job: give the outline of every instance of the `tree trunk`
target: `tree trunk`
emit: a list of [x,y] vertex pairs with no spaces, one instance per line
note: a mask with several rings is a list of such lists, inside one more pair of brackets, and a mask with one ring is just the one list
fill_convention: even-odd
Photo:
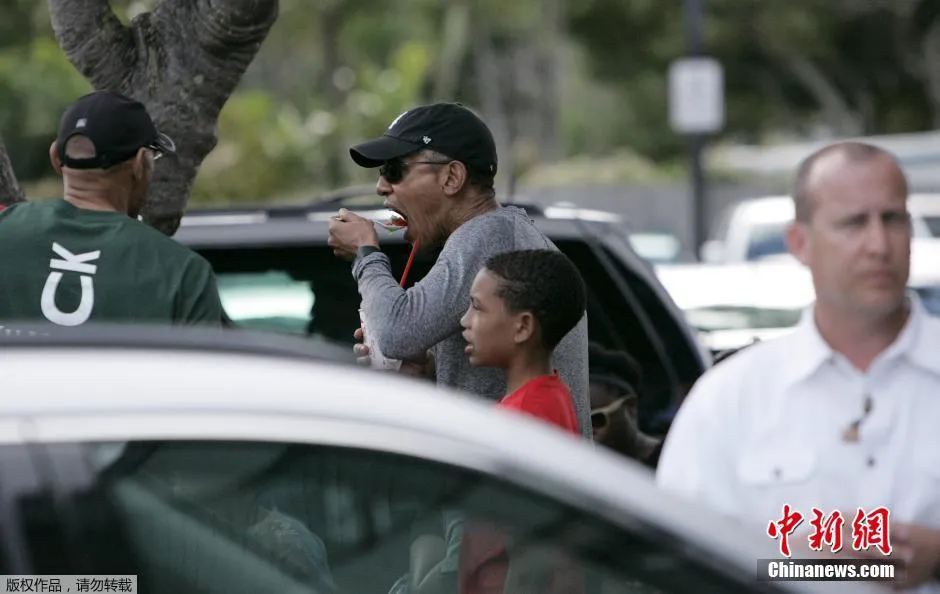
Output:
[[206,156],[217,144],[217,117],[278,16],[278,0],[161,0],[153,11],[136,16],[127,27],[114,15],[108,0],[50,0],[51,21],[59,44],[72,64],[98,89],[116,90],[144,102],[159,129],[177,142],[177,155],[160,160],[156,167],[149,200],[143,212],[144,221],[170,236],[177,230],[199,167]]
[[940,21],[936,21],[926,32],[922,43],[924,63],[924,76],[926,91],[931,103],[933,123],[935,127],[940,127]]
[[445,9],[442,27],[441,45],[434,84],[433,97],[434,101],[453,101],[456,95],[462,68],[470,45],[471,11],[469,5],[463,0],[450,0]]
[[[344,63],[340,55],[340,41],[339,36],[345,21],[345,14],[340,7],[333,5],[320,11],[319,30],[323,60],[320,84],[330,110],[338,116],[346,101],[346,91],[338,87],[334,79],[336,73]],[[346,143],[343,137],[344,130],[338,125],[333,132],[323,139],[332,149],[325,152],[326,161],[324,169],[328,187],[333,188],[342,187],[346,182],[347,160],[344,156]]]
[[8,206],[24,200],[24,194],[18,183],[11,164],[4,144],[0,138],[0,206]]

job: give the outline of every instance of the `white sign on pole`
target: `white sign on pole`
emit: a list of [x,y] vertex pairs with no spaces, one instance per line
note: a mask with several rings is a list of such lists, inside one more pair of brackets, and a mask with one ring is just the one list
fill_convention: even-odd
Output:
[[680,134],[707,134],[717,132],[723,128],[725,117],[723,69],[720,62],[710,57],[691,57],[674,60],[669,67],[669,115],[672,128]]

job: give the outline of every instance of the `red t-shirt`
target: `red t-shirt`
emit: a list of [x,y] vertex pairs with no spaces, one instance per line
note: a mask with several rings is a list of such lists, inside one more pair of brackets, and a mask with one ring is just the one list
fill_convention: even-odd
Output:
[[501,400],[498,404],[499,408],[512,409],[536,417],[570,432],[578,434],[579,430],[571,392],[555,371],[552,375],[540,376],[529,381],[513,393]]
[[[509,561],[506,548],[507,539],[498,526],[488,522],[469,521],[465,524],[460,548],[459,571],[459,594],[502,594],[509,568]],[[572,398],[569,390],[556,372],[551,375],[542,376],[531,380],[498,403],[498,407],[516,411],[534,416],[574,434],[580,434]],[[580,594],[583,590],[583,584],[576,567],[558,563],[553,568],[549,589],[543,594]]]

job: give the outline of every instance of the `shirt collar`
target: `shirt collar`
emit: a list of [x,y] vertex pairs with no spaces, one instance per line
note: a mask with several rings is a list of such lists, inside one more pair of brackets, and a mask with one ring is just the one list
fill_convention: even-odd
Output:
[[[908,291],[907,298],[910,308],[910,316],[895,341],[877,357],[877,361],[905,358],[914,364],[940,376],[940,361],[935,355],[940,349],[940,333],[936,332],[938,322],[932,319],[924,307],[919,296],[913,291]],[[837,355],[820,334],[814,318],[814,304],[806,308],[794,333],[796,342],[790,366],[790,381],[794,383],[807,378],[823,365],[832,362]]]

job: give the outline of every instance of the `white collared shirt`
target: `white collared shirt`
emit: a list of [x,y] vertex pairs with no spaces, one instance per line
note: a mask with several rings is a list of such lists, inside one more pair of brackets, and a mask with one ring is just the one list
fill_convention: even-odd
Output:
[[[940,530],[940,320],[929,315],[916,295],[910,294],[911,316],[895,342],[874,360],[867,373],[860,372],[827,345],[818,332],[811,309],[792,333],[741,351],[702,375],[680,408],[665,443],[656,474],[660,486],[692,498],[723,513],[750,523],[765,534],[768,523],[781,518],[784,503],[801,512],[806,518],[801,526],[805,539],[814,506],[827,514],[839,509],[849,527],[859,506],[867,512],[880,506],[889,507],[891,520],[920,524]],[[860,425],[856,442],[843,439],[846,429],[862,415],[866,396],[874,405]],[[931,585],[921,592],[940,591]]]

